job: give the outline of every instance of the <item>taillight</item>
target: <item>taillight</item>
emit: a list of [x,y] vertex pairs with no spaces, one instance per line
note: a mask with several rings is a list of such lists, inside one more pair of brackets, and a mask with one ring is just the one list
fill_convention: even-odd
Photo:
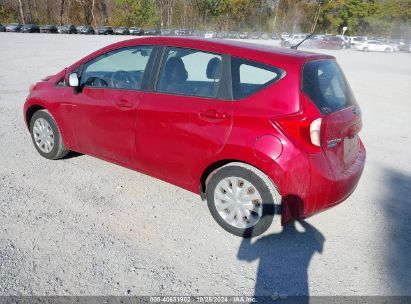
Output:
[[319,118],[311,122],[310,127],[310,135],[311,143],[316,146],[320,147],[321,145],[321,128],[322,120],[323,119]]
[[303,95],[301,103],[301,108],[304,109],[297,113],[289,115],[279,116],[271,118],[271,122],[282,130],[284,134],[302,149],[309,153],[316,153],[322,150],[321,147],[321,133],[322,121],[321,114],[314,104]]

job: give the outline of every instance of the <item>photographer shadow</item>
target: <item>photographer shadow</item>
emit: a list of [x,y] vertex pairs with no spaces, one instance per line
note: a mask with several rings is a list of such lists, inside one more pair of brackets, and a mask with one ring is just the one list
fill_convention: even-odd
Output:
[[[259,264],[256,276],[256,280],[254,296],[259,298],[259,302],[272,302],[277,298],[283,299],[290,296],[302,296],[298,298],[293,298],[293,303],[308,303],[308,297],[309,293],[308,284],[308,267],[311,259],[316,252],[322,253],[325,238],[318,230],[308,223],[304,221],[298,221],[304,231],[300,231],[295,227],[296,222],[287,224],[280,233],[272,234],[258,239],[252,243],[250,238],[244,238],[240,246],[237,257],[240,260],[244,260],[249,262],[259,259]],[[289,302],[290,298],[280,302],[282,303]]]

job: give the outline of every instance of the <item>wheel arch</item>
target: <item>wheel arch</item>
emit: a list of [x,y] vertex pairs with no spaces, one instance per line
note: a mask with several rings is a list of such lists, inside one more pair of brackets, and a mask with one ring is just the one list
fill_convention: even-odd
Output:
[[58,128],[64,144],[67,147],[71,146],[67,140],[66,132],[64,129],[59,117],[56,117],[49,107],[40,102],[33,102],[32,104],[28,105],[25,111],[24,116],[26,125],[30,132],[30,123],[33,116],[37,111],[44,110],[48,111],[48,112],[54,120]]
[[201,175],[200,177],[200,181],[199,192],[202,199],[205,200],[205,194],[207,182],[214,172],[218,169],[230,163],[242,163],[253,167],[265,174],[268,179],[274,186],[280,194],[281,196],[281,192],[276,183],[272,179],[267,172],[266,172],[257,165],[243,160],[232,158],[226,158],[228,159],[223,159],[215,161],[210,164],[203,170]]
[[25,113],[25,122],[28,128],[30,128],[30,123],[33,116],[35,112],[39,111],[40,110],[47,110],[44,106],[37,104],[31,104],[27,109]]
[[234,159],[221,159],[223,160],[219,160],[215,161],[207,166],[203,171],[200,177],[199,192],[202,199],[203,200],[205,200],[205,193],[207,181],[212,175],[212,173],[218,169],[219,168],[229,163],[234,162],[242,162],[242,161]]

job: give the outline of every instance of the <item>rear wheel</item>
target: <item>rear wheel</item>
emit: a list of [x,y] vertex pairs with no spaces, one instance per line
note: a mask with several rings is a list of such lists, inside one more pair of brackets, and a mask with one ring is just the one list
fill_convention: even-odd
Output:
[[54,119],[51,115],[47,110],[40,110],[35,112],[30,122],[30,131],[33,142],[35,147],[39,153],[39,154],[48,159],[59,159],[65,157],[69,151],[64,146],[60,132]]
[[230,163],[217,170],[211,177],[207,185],[206,191],[208,207],[213,217],[222,228],[235,235],[247,238],[257,236],[265,232],[270,226],[275,216],[278,212],[281,201],[281,196],[271,181],[264,173],[252,166],[242,163]]
[[368,47],[364,47],[363,50],[364,52],[368,52],[369,51]]
[[390,53],[391,51],[391,49],[390,48],[386,48],[385,51],[386,53]]

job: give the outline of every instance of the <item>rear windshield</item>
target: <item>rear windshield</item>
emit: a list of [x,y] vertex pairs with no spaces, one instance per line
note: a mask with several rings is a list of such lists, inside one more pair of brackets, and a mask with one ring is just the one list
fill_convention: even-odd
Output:
[[313,61],[305,64],[303,70],[303,91],[314,103],[319,110],[324,114],[329,114],[356,104],[355,98],[350,87],[337,63],[331,60],[322,60],[318,61]]

